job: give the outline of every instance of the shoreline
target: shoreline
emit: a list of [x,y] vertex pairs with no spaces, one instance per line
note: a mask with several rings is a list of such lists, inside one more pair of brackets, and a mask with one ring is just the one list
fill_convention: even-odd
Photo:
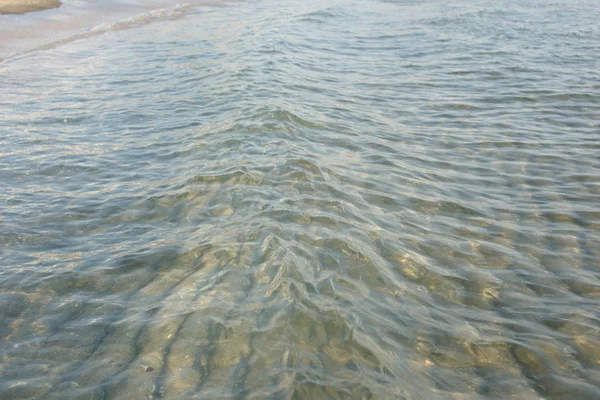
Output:
[[208,4],[207,0],[195,0],[187,1],[185,10],[178,5],[179,0],[135,0],[131,2],[123,0],[118,0],[111,2],[108,8],[104,2],[96,2],[87,0],[79,1],[53,0],[0,0],[0,59],[7,60],[19,55],[71,40],[76,40],[87,35],[93,36],[97,33],[115,29],[127,29],[127,26],[147,23],[164,18],[170,18],[170,14],[178,14],[185,13],[187,9]]
[[24,14],[32,12],[45,10],[50,9],[57,8],[61,6],[60,0],[0,0],[0,14]]

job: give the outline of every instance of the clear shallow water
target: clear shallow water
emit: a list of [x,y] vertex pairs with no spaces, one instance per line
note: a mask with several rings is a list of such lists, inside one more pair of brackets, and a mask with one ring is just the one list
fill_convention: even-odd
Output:
[[365,0],[328,2],[258,1],[172,8],[74,40],[68,40],[0,63],[0,399],[270,398],[275,399],[467,399],[471,398],[596,399],[600,397],[600,122],[600,8],[593,2],[410,2]]

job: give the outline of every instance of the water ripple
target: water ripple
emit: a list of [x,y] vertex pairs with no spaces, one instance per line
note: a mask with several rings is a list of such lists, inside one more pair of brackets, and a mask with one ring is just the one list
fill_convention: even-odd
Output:
[[452,3],[376,0],[275,3],[265,0],[199,9],[191,5],[162,10],[47,46],[0,64],[0,202],[0,398],[63,399],[202,398],[357,398],[446,399],[454,398],[591,399],[600,398],[600,270],[600,217],[599,108],[598,9],[586,1],[493,4],[485,0]]

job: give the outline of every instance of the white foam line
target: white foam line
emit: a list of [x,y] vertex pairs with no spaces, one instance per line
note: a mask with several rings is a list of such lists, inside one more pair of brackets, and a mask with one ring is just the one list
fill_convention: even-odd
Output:
[[0,58],[0,64],[5,63],[23,58],[33,53],[44,51],[56,48],[66,44],[111,32],[137,28],[154,22],[161,21],[178,19],[189,14],[193,10],[199,6],[197,5],[186,3],[176,5],[171,7],[154,10],[146,13],[128,18],[124,20],[112,23],[98,25],[85,32],[73,35],[66,38],[57,40],[44,44],[14,55],[9,56],[4,59]]

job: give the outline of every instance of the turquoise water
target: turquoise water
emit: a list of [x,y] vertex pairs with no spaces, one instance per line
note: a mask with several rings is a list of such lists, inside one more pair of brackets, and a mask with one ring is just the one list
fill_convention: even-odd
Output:
[[[39,32],[5,41],[0,77],[0,399],[600,399],[600,6],[594,1],[418,1],[342,0],[329,2],[256,0],[224,3],[168,5],[122,3],[96,17],[110,22]],[[72,20],[78,15],[67,2],[62,9],[0,20],[17,30],[53,19]],[[80,9],[99,7],[101,3],[76,3]]]

